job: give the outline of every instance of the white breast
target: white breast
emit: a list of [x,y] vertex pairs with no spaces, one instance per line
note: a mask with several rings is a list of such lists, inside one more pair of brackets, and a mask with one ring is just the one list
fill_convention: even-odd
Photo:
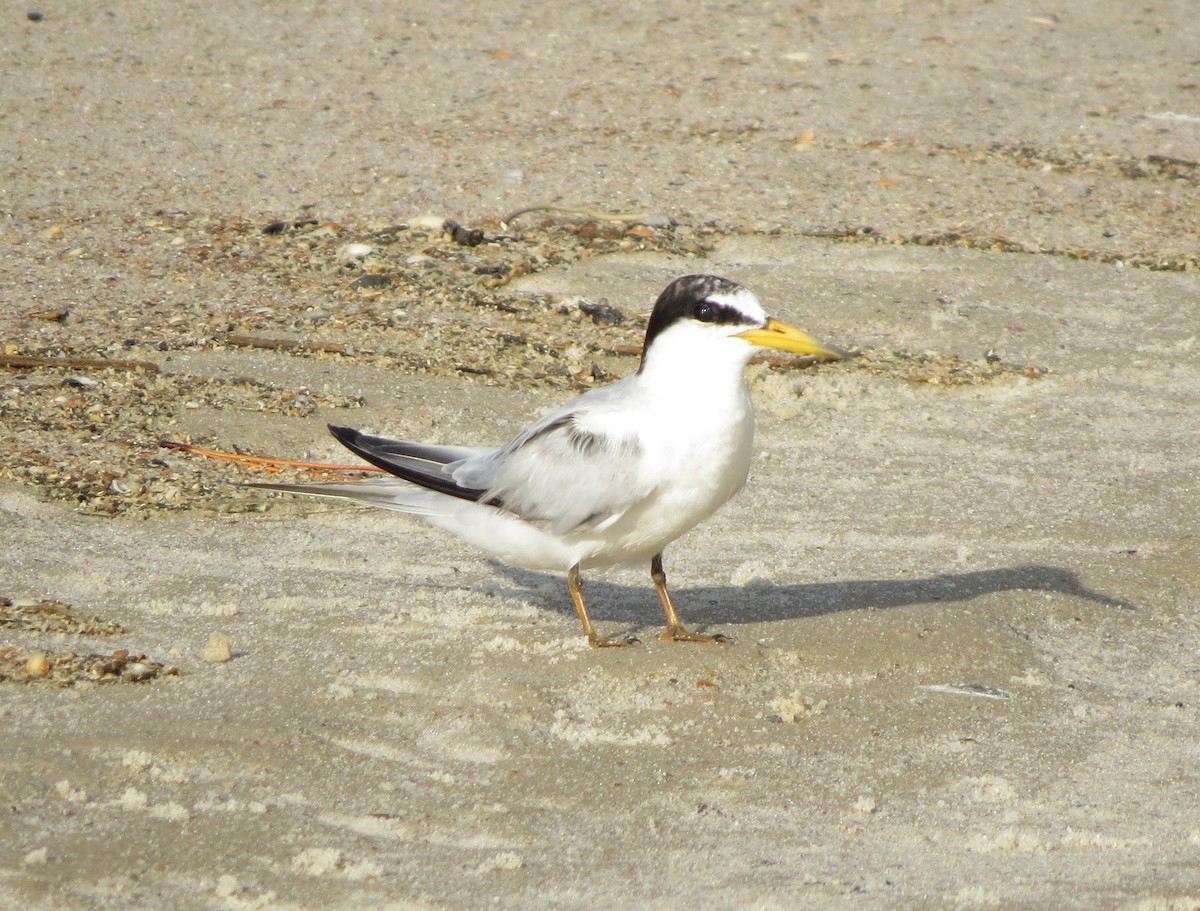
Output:
[[651,558],[669,543],[712,514],[742,488],[747,478],[751,459],[754,420],[749,394],[739,376],[734,383],[715,384],[713,388],[684,390],[683,394],[645,396],[638,411],[642,458],[641,471],[653,479],[652,493],[598,533],[583,533],[570,543],[580,549],[583,566],[599,566]]

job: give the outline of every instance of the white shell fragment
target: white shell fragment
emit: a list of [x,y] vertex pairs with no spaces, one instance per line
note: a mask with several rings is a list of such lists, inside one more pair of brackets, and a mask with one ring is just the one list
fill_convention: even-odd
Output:
[[343,245],[338,251],[337,257],[340,262],[352,262],[361,261],[374,252],[372,247],[364,243],[354,242]]

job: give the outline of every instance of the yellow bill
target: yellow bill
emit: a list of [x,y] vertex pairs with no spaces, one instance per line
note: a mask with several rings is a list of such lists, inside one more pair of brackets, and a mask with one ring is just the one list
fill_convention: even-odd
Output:
[[824,344],[814,337],[794,327],[774,319],[769,319],[766,327],[747,330],[736,335],[755,345],[783,350],[833,360],[843,359],[847,356],[846,352],[832,346]]

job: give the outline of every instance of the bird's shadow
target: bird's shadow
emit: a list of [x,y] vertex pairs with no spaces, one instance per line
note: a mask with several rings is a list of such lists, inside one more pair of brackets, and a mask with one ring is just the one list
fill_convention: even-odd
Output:
[[[1077,572],[1059,567],[1035,564],[958,573],[945,573],[912,579],[858,579],[796,584],[750,583],[745,586],[709,586],[672,589],[673,598],[685,621],[700,626],[709,624],[732,625],[777,621],[859,610],[877,610],[932,603],[965,601],[1000,592],[1034,591],[1080,598],[1102,606],[1122,610],[1137,610],[1136,604],[1083,585]],[[658,604],[647,572],[645,586],[614,583],[599,578],[585,580],[585,595],[593,619],[621,621],[641,625],[658,616]],[[513,568],[497,562],[494,568],[514,585],[506,594],[527,599],[570,616],[574,614],[563,577]],[[551,579],[562,585],[563,598],[547,598],[544,594]]]

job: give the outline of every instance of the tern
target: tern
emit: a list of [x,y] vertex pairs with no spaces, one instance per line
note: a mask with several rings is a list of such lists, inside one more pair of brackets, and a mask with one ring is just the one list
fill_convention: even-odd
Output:
[[683,626],[668,590],[662,555],[664,547],[710,516],[745,485],[751,461],[754,415],[743,371],[758,346],[833,360],[845,353],[767,315],[755,294],[736,282],[714,275],[688,275],[672,281],[657,299],[649,319],[638,371],[610,385],[590,390],[525,428],[503,447],[485,448],[421,443],[375,436],[331,424],[331,434],[350,451],[392,475],[386,478],[305,484],[261,483],[252,486],[283,492],[345,499],[416,515],[511,565],[532,570],[565,572],[569,593],[591,647],[626,645],[638,640],[600,636],[591,621],[583,595],[582,571],[648,559],[651,578],[667,620],[661,639],[695,642],[727,641],[725,636],[694,633]]

